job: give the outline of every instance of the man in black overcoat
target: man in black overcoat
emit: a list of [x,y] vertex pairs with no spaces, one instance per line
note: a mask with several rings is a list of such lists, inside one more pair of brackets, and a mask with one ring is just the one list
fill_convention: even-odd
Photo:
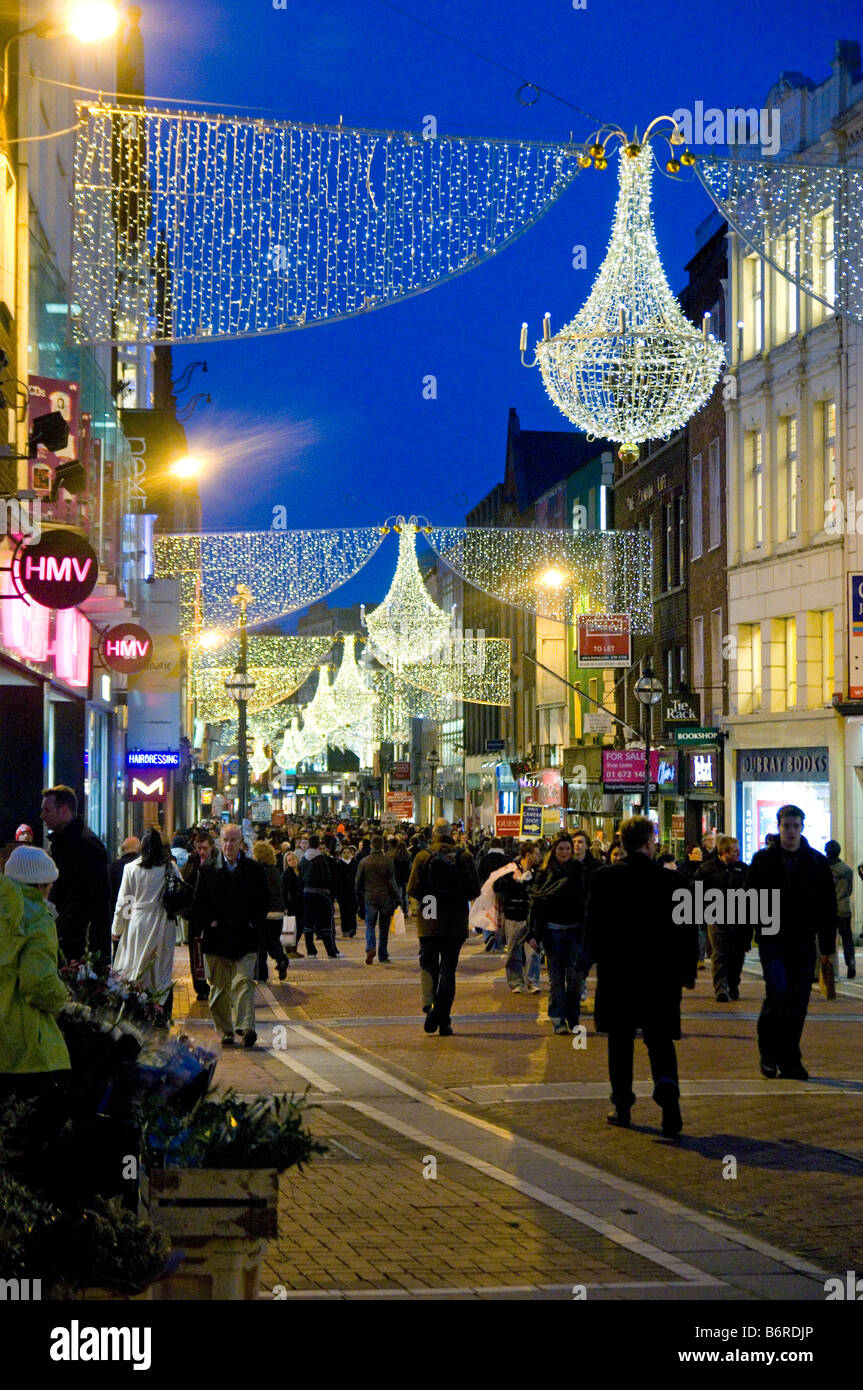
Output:
[[641,1028],[649,1056],[654,1088],[653,1097],[662,1110],[662,1133],[672,1138],[682,1130],[675,1040],[681,1037],[680,1008],[682,987],[694,988],[698,961],[698,938],[687,896],[690,891],[679,874],[654,863],[654,825],[646,817],[634,817],[622,823],[621,838],[626,857],[622,862],[597,869],[592,875],[587,914],[587,943],[597,965],[596,1028],[608,1033],[608,1057],[613,1109],[608,1116],[609,1123],[628,1128],[635,1096],[632,1090],[634,1037]]

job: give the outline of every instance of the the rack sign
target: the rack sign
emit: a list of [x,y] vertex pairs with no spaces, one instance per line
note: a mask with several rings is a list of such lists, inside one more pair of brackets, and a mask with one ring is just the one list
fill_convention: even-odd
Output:
[[577,631],[577,664],[579,668],[597,668],[628,667],[632,664],[631,653],[631,633],[630,618],[628,614],[583,614],[578,616]]

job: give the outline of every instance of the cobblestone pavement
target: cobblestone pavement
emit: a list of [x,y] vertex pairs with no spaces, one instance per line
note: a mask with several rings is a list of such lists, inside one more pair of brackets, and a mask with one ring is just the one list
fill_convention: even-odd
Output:
[[[863,988],[844,980],[834,1003],[814,992],[803,1045],[811,1082],[766,1081],[760,1077],[754,1027],[763,990],[756,969],[745,975],[739,1004],[717,1005],[705,975],[684,999],[684,1038],[678,1046],[685,1132],[677,1143],[661,1138],[644,1048],[636,1043],[636,1105],[630,1132],[607,1126],[606,1043],[593,1032],[591,998],[584,1007],[585,1038],[554,1036],[545,1017],[547,995],[511,995],[499,959],[472,942],[463,948],[451,1039],[423,1033],[415,943],[410,924],[407,936],[391,943],[391,964],[366,967],[361,938],[339,943],[342,959],[294,960],[287,981],[258,987],[258,1048],[221,1054],[216,1081],[245,1093],[307,1089],[312,1131],[330,1145],[327,1156],[282,1178],[281,1236],[270,1245],[264,1277],[265,1297],[573,1298],[573,1285],[585,1285],[591,1298],[733,1299],[822,1298],[825,1278],[863,1265]],[[206,1007],[190,998],[187,978],[177,979],[175,1014],[197,1041],[217,1044]]]

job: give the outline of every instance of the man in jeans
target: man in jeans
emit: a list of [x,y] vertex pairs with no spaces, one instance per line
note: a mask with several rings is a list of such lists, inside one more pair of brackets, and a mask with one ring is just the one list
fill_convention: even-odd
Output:
[[408,895],[418,902],[417,924],[425,1032],[431,1034],[437,1031],[442,1037],[452,1036],[451,1011],[455,993],[455,974],[461,947],[468,934],[469,903],[481,892],[472,856],[455,845],[448,822],[440,818],[433,827],[431,849],[419,851],[414,861],[408,886]]
[[[372,965],[377,951],[380,963],[389,963],[388,944],[388,934],[393,914],[402,897],[394,876],[394,864],[392,858],[383,852],[383,838],[376,834],[371,841],[371,853],[362,860],[357,871],[356,888],[359,901],[364,904],[364,915],[366,930],[366,965]],[[376,925],[380,924],[379,949],[376,942]]]
[[597,964],[596,1029],[608,1033],[608,1061],[613,1109],[607,1116],[609,1123],[628,1128],[635,1097],[632,1088],[635,1031],[642,1030],[654,1084],[653,1099],[662,1109],[662,1134],[676,1138],[682,1128],[675,1040],[681,1037],[680,1005],[682,987],[695,988],[698,946],[696,926],[677,923],[675,894],[688,892],[683,878],[654,863],[654,828],[649,818],[637,816],[624,821],[620,833],[626,857],[622,862],[597,869],[592,878],[587,913],[588,945]]
[[221,1033],[223,1047],[235,1044],[235,1033],[241,1035],[244,1047],[252,1048],[257,1040],[255,1028],[255,969],[259,942],[265,930],[269,899],[262,867],[244,854],[241,826],[226,823],[221,832],[222,864],[211,858],[201,868],[193,904],[194,915],[203,925],[203,945],[207,976],[210,981],[209,1007],[216,1027]]

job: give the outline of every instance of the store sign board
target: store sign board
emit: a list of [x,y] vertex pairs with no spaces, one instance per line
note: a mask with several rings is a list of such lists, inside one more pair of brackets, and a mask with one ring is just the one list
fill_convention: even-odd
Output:
[[411,771],[411,765],[409,760],[393,762],[391,776],[392,781],[410,781]]
[[522,807],[521,814],[520,834],[524,837],[540,836],[542,832],[543,810],[542,806],[531,804]]
[[827,747],[813,747],[796,748],[770,748],[754,750],[737,750],[737,780],[743,782],[761,781],[768,782],[797,781],[811,782],[829,782],[829,751]]
[[86,539],[73,531],[48,531],[43,533],[39,543],[20,546],[13,562],[18,585],[23,592],[35,602],[49,609],[60,610],[76,607],[90,596],[98,580],[98,557]]
[[155,767],[170,768],[178,768],[180,764],[180,754],[178,750],[154,750],[128,749],[126,757],[127,768],[151,768]]
[[717,743],[719,739],[720,731],[718,727],[698,727],[696,728],[678,728],[673,732],[677,744],[681,746]]
[[166,778],[164,774],[154,776],[144,773],[139,776],[134,774],[129,776],[128,796],[130,800],[141,801],[164,801],[166,794]]
[[501,838],[516,837],[520,834],[521,822],[521,817],[520,813],[512,814],[505,814],[497,813],[495,817],[495,836]]
[[687,753],[688,786],[693,791],[719,791],[719,778],[718,755],[715,751],[706,750]]
[[400,820],[413,821],[413,798],[399,793],[388,792],[386,798],[386,813],[396,816]]
[[863,700],[863,574],[849,574],[849,689],[848,696],[850,700]]
[[141,626],[131,623],[123,623],[110,628],[103,633],[99,643],[99,654],[105,666],[112,670],[127,674],[141,671],[149,664],[153,645],[153,640],[148,632]]
[[700,725],[701,715],[701,698],[699,692],[685,696],[678,695],[667,697],[665,703],[665,724],[670,727],[685,725]]
[[577,665],[582,668],[628,667],[632,664],[630,618],[628,614],[583,614],[578,616],[577,635]]

